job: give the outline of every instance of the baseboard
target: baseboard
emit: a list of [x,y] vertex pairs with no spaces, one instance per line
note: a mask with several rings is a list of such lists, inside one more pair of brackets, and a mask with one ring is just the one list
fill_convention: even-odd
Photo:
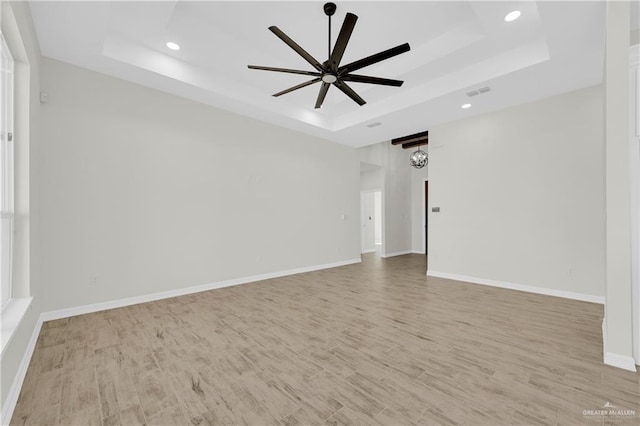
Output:
[[636,368],[635,361],[632,356],[627,356],[609,352],[604,352],[604,363],[611,366],[634,372],[636,372]]
[[405,251],[401,251],[389,253],[385,253],[380,256],[383,258],[388,258],[402,255],[411,254],[412,252],[411,250],[407,250]]
[[572,292],[546,288],[513,283],[474,277],[429,270],[427,270],[427,276],[442,278],[501,288],[522,291],[532,293],[583,301],[592,303],[605,304],[605,297]]
[[36,344],[43,323],[42,314],[38,319],[31,336],[15,377],[2,407],[1,422],[2,425],[9,425],[27,372]]
[[370,249],[368,250],[362,251],[361,254],[365,254],[372,253],[376,252],[376,249]]
[[420,254],[424,255],[426,254],[425,251],[413,250],[412,249],[411,253],[416,254]]
[[59,310],[42,313],[43,321],[53,320],[122,307],[164,299],[216,289],[270,279],[302,273],[343,266],[361,262],[360,258],[352,259],[325,264],[299,268],[271,273],[238,278],[202,285],[166,291],[139,296],[115,300]]

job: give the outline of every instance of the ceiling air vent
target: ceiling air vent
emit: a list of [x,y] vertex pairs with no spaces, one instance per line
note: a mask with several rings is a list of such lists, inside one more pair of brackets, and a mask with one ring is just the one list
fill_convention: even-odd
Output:
[[490,91],[491,90],[489,87],[485,86],[485,87],[480,88],[466,93],[467,96],[470,97],[476,96]]
[[379,122],[376,122],[368,124],[367,123],[366,127],[371,128],[373,128],[381,125],[383,123]]

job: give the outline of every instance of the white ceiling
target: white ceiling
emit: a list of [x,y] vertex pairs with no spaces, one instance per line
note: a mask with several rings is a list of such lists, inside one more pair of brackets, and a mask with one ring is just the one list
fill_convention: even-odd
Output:
[[[351,146],[359,147],[426,130],[434,125],[597,84],[602,81],[605,22],[605,2],[466,1],[386,2],[355,1],[338,3],[332,31],[334,42],[347,11],[357,14],[359,18],[343,59],[343,65],[408,41],[412,51],[357,71],[361,74],[405,80],[401,88],[349,83],[368,103],[361,107],[332,86],[321,110],[313,109],[319,87],[318,83],[275,99],[272,94],[311,78],[304,76],[246,69],[248,64],[312,70],[306,62],[267,29],[276,25],[322,63],[327,58],[327,19],[322,9],[323,2],[308,1],[290,2],[197,2],[177,1],[149,2],[30,2],[42,55]],[[503,17],[513,9],[522,10],[521,18],[509,24]],[[492,91],[469,99],[466,92],[488,85]],[[164,46],[170,40],[182,47],[177,53]],[[461,110],[461,104],[471,102],[472,108]],[[373,122],[383,123],[375,128],[366,127]]]

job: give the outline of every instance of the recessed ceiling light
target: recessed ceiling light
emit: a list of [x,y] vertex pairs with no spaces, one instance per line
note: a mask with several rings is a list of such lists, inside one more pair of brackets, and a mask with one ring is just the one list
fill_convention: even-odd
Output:
[[520,17],[521,13],[519,10],[514,10],[506,15],[504,19],[507,22],[511,22],[516,20]]
[[176,51],[180,49],[180,47],[177,43],[173,42],[167,42],[166,45],[169,49],[174,50]]
[[469,103],[465,103],[467,104],[464,104],[460,107],[463,109],[467,109],[471,107],[471,104]]

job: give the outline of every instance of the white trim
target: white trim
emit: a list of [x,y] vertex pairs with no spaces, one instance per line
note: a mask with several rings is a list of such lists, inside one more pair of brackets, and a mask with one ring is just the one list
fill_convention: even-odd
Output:
[[1,424],[5,426],[9,424],[15,408],[27,371],[29,365],[33,354],[43,321],[42,315],[40,315],[27,346],[23,357],[19,366],[12,384],[7,394],[4,404],[2,405]]
[[362,251],[361,254],[365,254],[372,253],[376,252],[376,249],[370,249],[368,250]]
[[155,293],[127,298],[81,306],[42,313],[41,317],[43,321],[58,319],[84,314],[149,302],[174,297],[253,282],[302,273],[343,266],[361,262],[361,258],[357,258],[325,264],[299,268],[271,273],[238,278],[224,281]]
[[412,249],[411,253],[416,254],[420,254],[425,255],[425,251],[413,250]]
[[427,270],[427,276],[442,278],[489,286],[545,295],[570,299],[594,303],[605,304],[605,297],[566,291],[533,286],[494,280],[435,271]]
[[1,316],[2,321],[1,328],[1,349],[0,356],[4,356],[4,352],[13,338],[15,333],[31,304],[33,299],[32,297],[27,297],[25,298],[16,298],[10,299],[5,310],[2,311]]
[[412,252],[411,250],[407,250],[405,251],[401,251],[389,253],[385,253],[381,255],[381,257],[386,258],[388,258],[402,255],[411,254]]
[[636,372],[635,360],[631,356],[627,356],[609,352],[604,352],[604,363],[611,366],[634,372]]

